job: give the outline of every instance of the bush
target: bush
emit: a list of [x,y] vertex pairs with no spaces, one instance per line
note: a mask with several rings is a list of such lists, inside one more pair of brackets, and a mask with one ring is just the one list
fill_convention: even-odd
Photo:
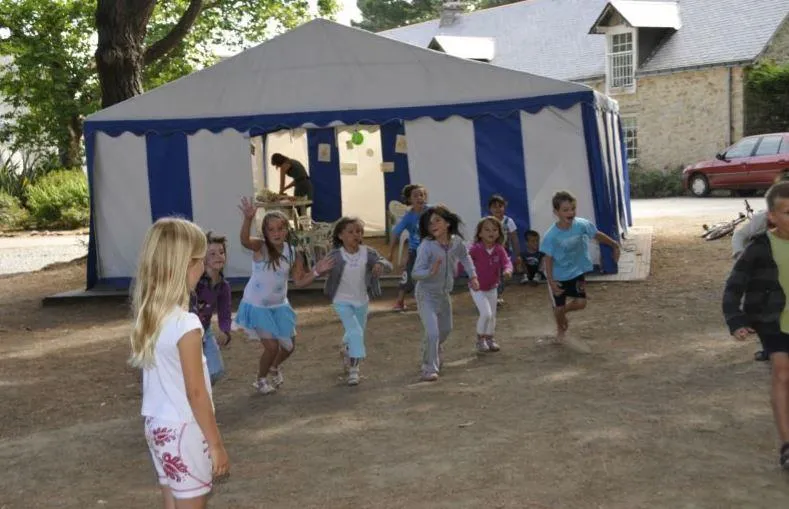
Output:
[[649,170],[643,170],[636,168],[632,168],[629,174],[631,198],[659,198],[680,196],[685,194],[682,181],[682,168],[667,171]]
[[789,77],[789,64],[777,65],[771,62],[762,62],[747,71],[745,85],[745,135],[784,131],[789,130]]
[[57,229],[69,229],[88,226],[89,220],[89,199],[87,179],[82,170],[60,170],[52,172],[42,177],[26,189],[27,207],[33,220],[38,228]]
[[20,204],[18,199],[5,192],[0,191],[0,228],[7,229],[17,229],[25,226],[28,219],[28,213]]

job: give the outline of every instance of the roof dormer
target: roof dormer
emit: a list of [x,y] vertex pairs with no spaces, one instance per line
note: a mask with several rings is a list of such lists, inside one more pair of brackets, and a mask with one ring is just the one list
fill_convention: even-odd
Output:
[[604,34],[607,38],[607,49],[606,80],[608,93],[623,93],[634,92],[636,85],[635,76],[636,70],[648,60],[665,39],[681,28],[679,5],[677,1],[610,0],[606,5],[589,31],[590,34]]
[[491,62],[495,56],[495,39],[487,37],[467,37],[457,36],[437,35],[431,41],[427,48],[430,49],[443,52],[457,57],[485,62]]

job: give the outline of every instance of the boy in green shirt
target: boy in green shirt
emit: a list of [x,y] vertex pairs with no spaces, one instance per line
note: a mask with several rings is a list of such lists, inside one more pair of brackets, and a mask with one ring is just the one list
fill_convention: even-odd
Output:
[[781,182],[771,187],[766,194],[769,221],[775,228],[754,237],[737,260],[727,281],[723,299],[723,312],[728,326],[734,338],[742,342],[752,333],[757,333],[770,359],[772,370],[771,398],[774,417],[781,442],[779,461],[783,468],[789,470],[789,313],[786,296],[789,285],[789,182]]

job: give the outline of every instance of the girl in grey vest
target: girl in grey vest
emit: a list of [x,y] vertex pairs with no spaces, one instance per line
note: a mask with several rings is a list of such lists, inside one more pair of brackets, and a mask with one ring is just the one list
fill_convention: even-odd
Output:
[[470,286],[473,290],[478,290],[479,286],[474,266],[459,230],[461,222],[460,217],[441,204],[427,209],[420,218],[420,232],[423,239],[418,249],[412,275],[416,283],[415,293],[419,313],[425,332],[423,343],[422,380],[427,381],[437,381],[440,367],[440,348],[452,329],[452,310],[450,293],[454,285],[454,270],[459,260],[469,276]]
[[332,300],[333,306],[345,328],[343,339],[343,356],[348,376],[347,381],[348,385],[356,385],[360,382],[359,365],[366,356],[364,337],[368,311],[369,296],[379,297],[381,293],[379,278],[383,271],[392,269],[391,263],[385,259],[374,249],[363,244],[363,222],[357,218],[343,217],[335,223],[332,234],[334,248],[327,256],[335,262],[329,273],[323,292]]

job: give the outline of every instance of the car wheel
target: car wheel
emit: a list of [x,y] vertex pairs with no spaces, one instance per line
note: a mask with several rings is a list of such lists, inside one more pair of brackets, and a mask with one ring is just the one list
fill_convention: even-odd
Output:
[[700,173],[696,173],[691,176],[689,180],[689,189],[692,194],[697,197],[704,197],[710,194],[710,188],[708,180],[705,175]]

